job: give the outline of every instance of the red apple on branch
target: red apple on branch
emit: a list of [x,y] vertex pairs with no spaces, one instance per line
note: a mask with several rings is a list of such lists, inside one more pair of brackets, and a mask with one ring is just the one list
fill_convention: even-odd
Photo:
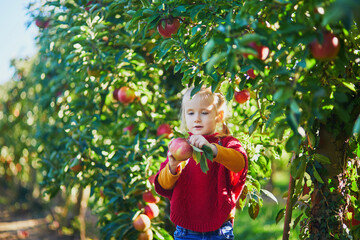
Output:
[[118,98],[118,94],[119,90],[117,87],[115,90],[114,88],[113,95],[113,99],[117,101],[120,100]]
[[36,26],[40,28],[44,29],[49,27],[49,23],[50,23],[49,19],[43,18],[39,17],[41,18],[37,18],[35,21]]
[[249,90],[245,89],[246,90],[243,90],[239,92],[235,92],[234,97],[236,102],[240,103],[240,104],[244,103],[250,99],[250,94]]
[[264,60],[268,57],[270,51],[268,47],[267,46],[259,45],[255,42],[251,42],[247,45],[250,47],[254,49],[257,53],[256,55],[244,53],[243,55],[246,59],[249,55],[251,55],[259,59]]
[[180,23],[178,18],[170,18],[166,19],[163,19],[159,21],[157,28],[159,34],[165,38],[169,38],[173,35],[172,34],[178,33],[177,32],[180,27]]
[[154,203],[148,203],[144,208],[144,212],[150,219],[150,220],[158,216],[159,214],[159,207]]
[[258,76],[254,73],[254,69],[250,69],[247,71],[247,75],[252,79],[254,79]]
[[177,138],[173,140],[172,140],[169,147],[169,150],[174,158],[178,161],[183,161],[191,157],[193,153],[193,147],[188,143],[186,139],[182,138]]
[[148,216],[144,214],[141,214],[135,218],[133,222],[133,225],[135,229],[142,232],[145,231],[150,228],[151,224],[151,221]]
[[309,45],[311,53],[315,59],[320,60],[331,60],[335,58],[337,56],[340,49],[340,42],[338,38],[332,33],[328,32],[324,32],[326,33],[323,33],[323,40],[321,43],[316,39],[312,42]]
[[169,137],[172,132],[172,130],[169,124],[164,123],[164,124],[159,125],[159,127],[157,129],[157,136],[161,136],[164,135],[164,137],[169,138]]
[[157,203],[161,200],[160,199],[158,196],[154,196],[152,192],[150,190],[145,192],[142,195],[143,200],[148,203]]
[[133,102],[135,98],[135,92],[133,90],[126,86],[122,86],[118,91],[117,98],[121,103],[126,104]]
[[77,173],[81,171],[83,169],[82,162],[80,159],[74,158],[70,160],[70,169],[75,172]]
[[124,128],[123,127],[123,132],[124,134],[129,133],[130,135],[134,127],[133,125],[130,125],[128,126]]
[[348,212],[352,214],[351,223],[352,226],[356,226],[360,224],[360,221],[356,219],[355,218],[355,211],[353,207],[354,206],[349,206],[348,208]]
[[153,233],[151,229],[150,228],[145,231],[140,233],[139,232],[138,239],[139,240],[153,240]]

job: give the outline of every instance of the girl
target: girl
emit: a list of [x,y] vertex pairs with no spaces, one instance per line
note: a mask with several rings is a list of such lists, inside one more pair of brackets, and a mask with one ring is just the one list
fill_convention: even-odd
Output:
[[[225,101],[224,96],[218,93],[212,93],[209,88],[203,88],[191,98],[190,94],[193,88],[189,88],[185,93],[182,100],[181,119],[181,127],[188,130],[190,136],[187,142],[201,149],[205,144],[212,149],[214,158],[212,162],[208,160],[209,171],[205,174],[201,170],[200,165],[191,158],[184,161],[176,161],[169,151],[166,161],[162,163],[160,169],[155,178],[155,191],[170,200],[170,219],[177,226],[174,234],[175,240],[190,239],[233,239],[233,224],[236,202],[244,186],[247,172],[247,156],[239,141],[233,137],[229,135],[229,131],[224,122],[225,108]],[[218,124],[222,123],[222,131],[216,132]]]

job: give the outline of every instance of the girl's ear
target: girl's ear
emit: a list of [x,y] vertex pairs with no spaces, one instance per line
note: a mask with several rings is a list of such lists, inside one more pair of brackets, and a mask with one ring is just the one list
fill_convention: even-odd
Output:
[[224,117],[224,111],[222,110],[218,112],[217,119],[216,118],[217,122],[222,122]]

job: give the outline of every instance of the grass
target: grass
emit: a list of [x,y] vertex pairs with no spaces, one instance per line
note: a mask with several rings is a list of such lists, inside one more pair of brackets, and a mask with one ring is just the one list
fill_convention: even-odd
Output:
[[[267,196],[263,197],[264,201],[264,205],[260,210],[258,217],[254,220],[250,218],[247,206],[242,210],[238,210],[235,217],[234,230],[235,239],[268,240],[280,240],[282,239],[284,224],[284,218],[277,224],[275,219],[278,213],[281,209],[285,208],[286,200],[282,198],[283,194],[288,190],[288,186],[289,178],[287,172],[276,171],[272,177],[272,188],[271,192],[275,195],[278,201],[278,204],[271,200]],[[289,240],[298,240],[300,229],[298,225],[296,228],[291,230]],[[299,209],[294,209],[292,215],[292,222],[301,213]]]
[[[268,202],[263,204],[263,206],[260,210],[258,217],[253,221],[248,214],[246,206],[243,210],[239,210],[236,214],[234,226],[234,231],[235,239],[268,240],[277,240],[282,239],[284,223],[284,217],[277,225],[275,220],[277,213],[286,206],[284,205]],[[299,228],[298,226],[293,230],[292,228],[291,230],[289,239],[294,240],[299,240]],[[299,215],[299,211],[295,209],[292,220],[293,220]]]

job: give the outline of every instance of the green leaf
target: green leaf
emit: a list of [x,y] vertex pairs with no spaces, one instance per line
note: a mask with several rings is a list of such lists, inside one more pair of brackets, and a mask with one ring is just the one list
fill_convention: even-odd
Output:
[[178,72],[181,68],[183,63],[184,62],[179,62],[181,63],[176,64],[174,68],[174,73]]
[[329,158],[321,154],[319,154],[315,153],[314,156],[315,160],[323,164],[331,164],[331,162]]
[[314,165],[313,168],[313,172],[315,179],[319,182],[323,184],[324,182],[321,177],[319,173],[317,171]]
[[209,72],[213,69],[215,65],[219,64],[221,61],[225,60],[228,54],[229,53],[223,52],[219,53],[216,53],[213,57],[212,56],[206,66],[206,70]]
[[213,153],[212,149],[208,146],[204,145],[202,148],[203,151],[205,155],[205,157],[211,161],[213,161]]
[[202,155],[201,156],[200,163],[200,167],[203,172],[206,173],[207,173],[208,169],[209,170],[207,162],[207,160],[204,154]]
[[[197,151],[194,149],[192,156],[194,160],[195,160],[197,164],[200,162],[201,158],[201,153],[198,151]],[[195,148],[194,145],[193,148]]]
[[256,202],[253,198],[251,202],[250,200],[250,205],[248,209],[249,216],[253,219],[256,219],[259,213],[260,207],[259,203],[257,202]]
[[144,8],[150,8],[151,6],[150,2],[147,0],[140,0]]
[[307,163],[307,158],[304,156],[300,156],[302,157],[295,158],[291,164],[291,169],[290,169],[292,177],[296,179],[300,177],[305,171]]
[[195,21],[198,15],[207,5],[203,4],[205,5],[198,5],[192,9],[190,11],[190,16],[193,22],[194,21]]
[[276,219],[275,217],[276,223],[279,223],[282,218],[284,217],[285,213],[285,208],[281,209],[277,214]]
[[270,198],[275,202],[278,204],[278,202],[275,196],[269,191],[265,189],[261,189],[261,190],[264,194]]
[[303,214],[302,212],[294,221],[293,225],[293,229],[295,229],[297,225],[301,219],[301,218]]
[[353,134],[359,134],[360,132],[360,114],[355,122],[353,129]]
[[228,86],[230,87],[227,89],[226,95],[226,99],[227,101],[231,101],[233,99],[234,95],[234,88],[232,86]]

